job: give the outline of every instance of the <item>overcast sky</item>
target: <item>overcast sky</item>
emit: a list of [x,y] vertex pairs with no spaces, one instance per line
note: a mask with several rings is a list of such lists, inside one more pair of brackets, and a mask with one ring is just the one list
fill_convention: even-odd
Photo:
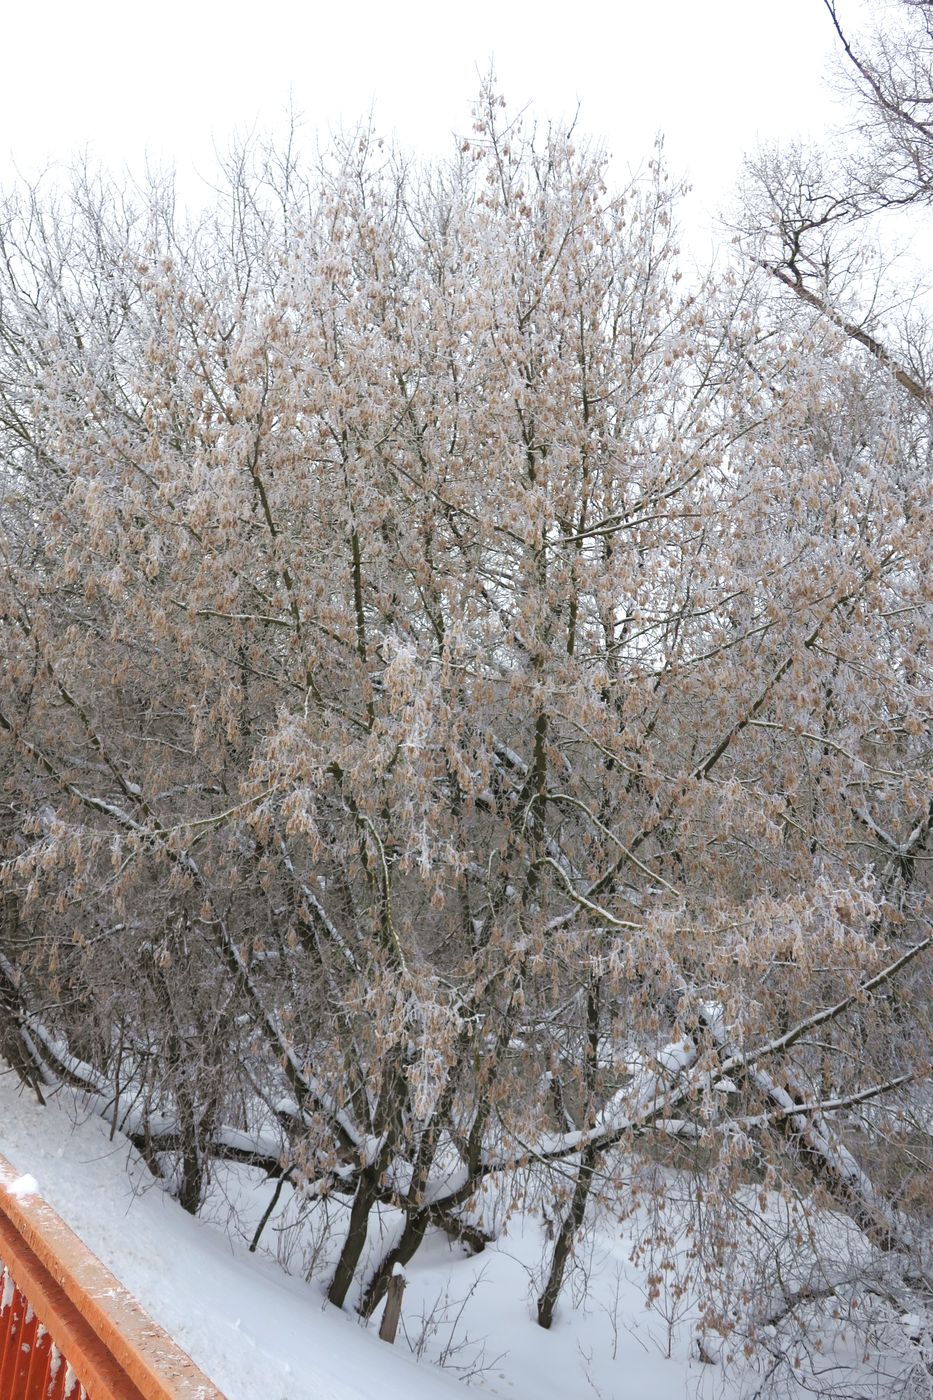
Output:
[[[529,3],[525,0],[468,0],[464,3],[306,3],[169,0],[146,4],[111,0],[13,0],[5,9],[3,82],[0,86],[0,180],[8,184],[15,164],[28,174],[85,146],[109,167],[140,171],[146,159],[175,165],[184,183],[211,172],[215,145],[224,147],[236,132],[279,126],[290,99],[312,133],[357,120],[372,110],[379,129],[426,154],[447,149],[451,132],[469,129],[469,104],[491,62],[510,107],[530,103],[542,119],[567,116],[580,104],[582,129],[608,146],[620,171],[649,157],[655,133],[664,132],[669,165],[694,183],[694,218],[727,199],[744,152],[760,141],[820,135],[840,115],[825,82],[834,36],[821,0],[617,0],[611,3]],[[842,16],[862,14],[861,0],[839,0]]]

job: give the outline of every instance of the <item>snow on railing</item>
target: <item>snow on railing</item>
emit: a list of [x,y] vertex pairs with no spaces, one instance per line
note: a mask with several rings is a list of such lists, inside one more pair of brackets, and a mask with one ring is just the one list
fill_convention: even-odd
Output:
[[0,1156],[0,1399],[5,1400],[225,1400],[221,1392],[208,1380],[77,1237],[40,1196],[34,1179],[21,1176]]

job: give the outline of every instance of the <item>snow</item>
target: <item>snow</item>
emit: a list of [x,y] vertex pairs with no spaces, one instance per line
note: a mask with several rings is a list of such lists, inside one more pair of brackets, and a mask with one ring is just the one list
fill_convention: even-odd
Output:
[[[320,1285],[287,1276],[272,1258],[254,1254],[207,1222],[190,1218],[157,1186],[127,1141],[98,1116],[74,1120],[75,1099],[60,1095],[42,1109],[9,1073],[0,1074],[0,1151],[28,1181],[36,1172],[45,1198],[231,1400],[436,1400],[465,1394],[458,1377],[485,1393],[521,1400],[563,1400],[596,1392],[607,1400],[682,1400],[715,1377],[719,1394],[730,1394],[721,1371],[691,1360],[689,1327],[672,1341],[668,1322],[645,1309],[641,1281],[629,1262],[631,1243],[618,1229],[589,1246],[584,1263],[592,1287],[586,1307],[578,1309],[582,1271],[571,1277],[552,1331],[545,1333],[533,1321],[534,1286],[546,1246],[545,1223],[536,1216],[518,1216],[482,1254],[470,1257],[437,1232],[403,1270],[407,1285],[398,1339],[392,1348],[377,1338],[380,1309],[367,1328],[325,1303]],[[275,1187],[256,1170],[230,1165],[218,1170],[212,1209],[216,1219],[236,1206],[243,1238],[248,1237]],[[287,1191],[263,1238],[274,1249],[276,1222],[288,1210]]]
[[656,1053],[656,1059],[661,1068],[672,1074],[690,1066],[696,1056],[696,1050],[692,1041],[687,1040],[672,1042]]
[[33,1176],[27,1173],[21,1176],[6,1188],[8,1194],[21,1198],[39,1194],[39,1185]]
[[16,1185],[24,1196],[38,1188],[29,1168],[41,1175],[44,1198],[231,1400],[313,1400],[435,1400],[464,1395],[454,1379],[426,1366],[419,1367],[404,1349],[390,1347],[324,1302],[319,1289],[289,1277],[270,1260],[248,1255],[214,1228],[188,1216],[156,1186],[128,1143],[97,1117],[76,1124],[54,1100],[45,1109],[19,1090],[12,1073],[0,1074],[0,1152],[23,1174]]
[[[498,1238],[474,1256],[436,1230],[400,1273],[406,1281],[401,1323],[394,1347],[377,1339],[381,1307],[367,1324],[326,1304],[319,1279],[327,1274],[327,1260],[311,1284],[285,1273],[274,1254],[303,1277],[315,1250],[313,1211],[346,1213],[346,1205],[332,1196],[309,1207],[285,1189],[265,1229],[259,1253],[248,1254],[245,1248],[276,1187],[259,1170],[236,1164],[218,1164],[204,1219],[191,1219],[155,1182],[130,1144],[101,1117],[79,1113],[76,1096],[63,1090],[43,1109],[9,1072],[0,1074],[0,1151],[34,1188],[38,1177],[44,1197],[231,1400],[438,1400],[464,1394],[463,1380],[477,1393],[523,1400],[571,1400],[592,1394],[606,1400],[685,1400],[689,1396],[734,1400],[756,1389],[749,1375],[699,1361],[696,1298],[665,1293],[655,1310],[645,1308],[645,1268],[632,1262],[636,1223],[603,1218],[589,1229],[566,1281],[550,1332],[534,1322],[534,1305],[552,1244],[554,1223],[542,1209],[513,1212],[504,1186],[486,1182],[481,1221]],[[398,1212],[384,1212],[372,1243],[383,1248],[400,1226]],[[703,1336],[703,1351],[718,1355],[715,1339]]]

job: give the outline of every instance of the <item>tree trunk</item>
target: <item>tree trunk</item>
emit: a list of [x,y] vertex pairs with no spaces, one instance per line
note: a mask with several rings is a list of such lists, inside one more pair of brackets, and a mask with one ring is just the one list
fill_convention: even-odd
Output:
[[424,1208],[408,1216],[401,1238],[397,1245],[385,1255],[369,1282],[359,1306],[360,1315],[370,1317],[387,1291],[396,1265],[405,1265],[413,1258],[423,1240],[429,1220],[429,1210]]
[[596,1163],[599,1156],[599,1149],[590,1145],[584,1151],[570,1208],[561,1226],[555,1243],[549,1275],[544,1289],[538,1300],[537,1321],[542,1328],[548,1329],[552,1326],[554,1308],[562,1285],[567,1263],[572,1252],[574,1239],[582,1223]]
[[361,1172],[358,1186],[351,1210],[348,1232],[328,1292],[328,1301],[342,1309],[365,1245],[370,1210],[376,1201],[378,1176],[374,1167],[368,1167]]

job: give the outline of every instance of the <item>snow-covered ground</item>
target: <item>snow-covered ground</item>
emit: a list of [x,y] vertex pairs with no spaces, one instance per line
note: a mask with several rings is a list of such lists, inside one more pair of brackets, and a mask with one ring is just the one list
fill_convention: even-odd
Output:
[[[692,1359],[689,1309],[671,1321],[645,1308],[640,1275],[630,1262],[631,1242],[619,1231],[601,1230],[587,1262],[589,1291],[574,1309],[572,1282],[553,1329],[546,1334],[532,1321],[530,1284],[543,1252],[540,1221],[516,1215],[494,1245],[470,1258],[439,1235],[427,1243],[409,1269],[400,1335],[393,1349],[376,1338],[377,1319],[368,1328],[325,1304],[320,1286],[289,1277],[271,1257],[250,1254],[219,1227],[235,1204],[244,1232],[261,1213],[271,1188],[254,1173],[231,1171],[219,1176],[209,1208],[215,1223],[191,1219],[157,1186],[128,1143],[97,1117],[77,1118],[73,1100],[59,1100],[42,1109],[9,1072],[0,1074],[0,1150],[20,1172],[35,1176],[40,1192],[231,1400],[431,1400],[465,1393],[458,1380],[511,1400],[573,1400],[590,1395],[596,1400],[682,1400],[685,1396],[744,1393],[719,1370]],[[300,1262],[298,1236],[287,1229],[288,1203],[270,1223],[263,1244],[296,1251],[292,1266]],[[307,1230],[299,1246],[308,1249]]]

